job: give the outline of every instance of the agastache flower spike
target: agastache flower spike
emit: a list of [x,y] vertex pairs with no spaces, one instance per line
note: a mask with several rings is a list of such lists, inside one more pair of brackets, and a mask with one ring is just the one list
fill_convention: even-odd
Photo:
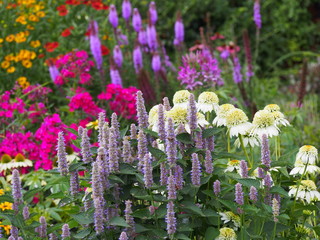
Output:
[[137,8],[134,8],[133,11],[132,23],[134,31],[138,32],[137,33],[141,30],[142,26],[142,20],[139,12]]
[[131,151],[131,147],[130,143],[128,139],[128,137],[124,137],[123,143],[122,158],[124,162],[128,163],[132,163],[133,159]]
[[266,174],[264,178],[264,186],[266,194],[265,199],[265,203],[269,205],[273,204],[271,203],[272,199],[271,200],[272,196],[272,193],[271,195],[270,190],[272,186],[273,182],[270,175],[268,174]]
[[192,165],[191,176],[191,180],[192,184],[196,186],[200,186],[201,185],[200,181],[201,173],[201,165],[199,160],[198,155],[197,153],[193,153],[192,156]]
[[78,172],[71,172],[70,175],[70,192],[72,196],[75,196],[79,191],[79,183]]
[[130,127],[130,139],[137,139],[137,129],[135,124],[131,124]]
[[105,121],[105,112],[103,111],[99,113],[98,116],[98,140],[99,146],[102,146],[103,138],[102,140],[103,128]]
[[165,161],[164,163],[163,161],[160,165],[160,183],[162,186],[167,185],[169,171],[168,170],[166,167]]
[[188,109],[188,113],[187,118],[188,116],[188,121],[190,129],[191,133],[192,132],[197,128],[197,109],[194,95],[192,94],[190,94],[189,99]]
[[248,169],[247,162],[245,160],[241,160],[240,163],[240,174],[242,178],[248,178]]
[[114,4],[112,4],[110,5],[109,14],[109,21],[114,29],[116,29],[118,25],[118,17],[116,8]]
[[58,168],[61,175],[65,176],[69,173],[67,160],[67,156],[65,144],[65,140],[63,136],[63,132],[59,132],[58,135],[57,155],[58,159]]
[[23,216],[24,220],[25,220],[29,219],[30,215],[29,209],[28,206],[24,206],[23,211]]
[[155,52],[152,57],[152,70],[156,73],[158,73],[161,69],[161,64],[160,55],[156,52]]
[[171,107],[168,97],[164,97],[163,100],[164,109],[165,111],[169,111],[171,108]]
[[196,148],[201,149],[203,148],[203,141],[202,134],[202,130],[200,129],[199,131],[195,131],[195,144]]
[[219,180],[216,180],[213,184],[213,190],[215,195],[218,196],[221,191],[221,186],[220,188],[221,185]]
[[215,148],[215,144],[214,140],[215,140],[214,136],[209,136],[211,137],[208,137],[205,139],[206,147],[209,151],[213,152]]
[[136,102],[137,106],[137,113],[139,128],[147,128],[148,126],[148,116],[144,102],[144,101],[141,90],[140,92],[139,90],[137,93],[137,98]]
[[113,57],[114,61],[118,68],[121,68],[122,66],[123,61],[123,57],[121,49],[118,45],[116,45],[113,50]]
[[258,194],[257,189],[253,186],[251,186],[250,189],[249,197],[251,201],[255,202],[253,203],[257,202],[258,198]]
[[90,150],[90,140],[87,133],[88,131],[85,127],[82,131],[81,142],[81,153],[83,162],[87,163],[92,162],[92,154]]
[[99,167],[97,162],[93,162],[92,173],[92,196],[94,204],[95,211],[94,214],[94,222],[96,234],[98,235],[103,232],[104,228],[104,206],[105,204],[103,196],[103,192],[99,170]]
[[177,164],[174,170],[175,182],[175,184],[177,189],[180,190],[183,188],[184,181],[183,178],[183,169],[178,165]]
[[212,174],[213,170],[213,166],[212,157],[210,150],[206,150],[205,157],[205,169],[206,173],[211,174]]
[[154,25],[156,24],[158,17],[157,13],[156,6],[155,2],[152,1],[149,6],[149,15],[151,23]]
[[173,200],[177,198],[176,188],[175,179],[174,174],[173,176],[172,170],[171,170],[169,175],[167,187],[168,195],[167,199],[169,200]]
[[13,210],[18,211],[18,207],[22,202],[22,193],[21,182],[19,172],[17,169],[14,169],[12,172],[12,195],[14,200],[13,209]]
[[171,201],[169,201],[167,205],[167,216],[166,214],[167,231],[168,235],[173,235],[176,231],[176,221],[174,209],[174,203]]
[[98,152],[96,162],[98,163],[98,167],[100,175],[100,180],[103,188],[107,188],[108,184],[109,185],[107,177],[109,174],[109,169],[110,165],[108,161],[107,162],[106,150],[102,147],[100,147],[97,152]]
[[109,138],[110,130],[108,122],[105,122],[102,129],[102,147],[104,147],[107,153],[109,151],[107,150],[109,147],[108,148],[109,144]]
[[46,238],[47,236],[47,224],[46,220],[44,216],[41,216],[39,220],[39,221],[41,225],[38,227],[38,231],[40,238]]
[[174,126],[173,122],[171,118],[169,118],[167,124],[167,132],[166,147],[167,161],[170,166],[171,167],[175,166],[176,162],[177,154],[177,148],[176,137],[174,131]]
[[127,236],[126,232],[122,232],[120,235],[119,240],[128,240],[128,236]]
[[158,127],[158,132],[160,140],[164,141],[166,138],[165,121],[164,110],[164,106],[161,104],[159,104],[158,111],[158,123],[157,121]]
[[49,236],[49,240],[58,240],[58,239],[54,233],[50,233]]
[[149,189],[152,187],[153,183],[153,178],[152,171],[153,169],[151,163],[151,157],[149,153],[147,153],[144,158],[144,179],[145,187]]
[[114,133],[117,140],[121,139],[120,138],[120,125],[118,121],[117,114],[115,113],[114,112],[111,116],[111,127],[115,128],[114,129]]
[[109,171],[112,172],[118,172],[119,170],[119,157],[118,146],[116,136],[114,133],[115,132],[113,127],[110,128],[109,145]]
[[145,163],[144,164],[145,156],[148,152],[147,145],[147,139],[145,134],[142,129],[140,129],[138,135],[138,144],[137,148],[138,154],[138,170],[144,173],[144,169]]
[[238,182],[235,186],[235,202],[240,205],[243,205],[244,203],[244,194],[242,190],[242,185],[239,183]]
[[266,135],[264,133],[262,136],[261,153],[261,160],[262,164],[266,166],[266,170],[268,171],[271,166],[270,152],[269,147],[268,139]]
[[130,17],[131,17],[131,10],[132,12],[131,4],[129,0],[124,0],[122,3],[122,14],[123,18],[127,21],[125,22],[128,22]]
[[12,225],[10,233],[12,235],[8,238],[10,239],[11,238],[14,240],[16,240],[18,237],[19,231],[17,227],[13,226]]
[[62,227],[62,234],[61,235],[62,239],[66,239],[66,238],[70,237],[70,232],[69,225],[68,224],[64,224]]
[[138,74],[142,68],[143,67],[143,63],[142,52],[140,46],[135,46],[134,50],[133,51],[133,61],[136,74]]
[[128,200],[125,201],[125,207],[126,205],[124,212],[126,223],[131,227],[126,228],[125,230],[131,237],[134,232],[134,228],[135,224],[134,219],[131,215],[133,213],[132,210],[132,201]]
[[278,218],[277,217],[279,216],[280,212],[280,204],[275,197],[274,199],[273,197],[272,204],[272,209],[274,220],[274,222],[278,222]]

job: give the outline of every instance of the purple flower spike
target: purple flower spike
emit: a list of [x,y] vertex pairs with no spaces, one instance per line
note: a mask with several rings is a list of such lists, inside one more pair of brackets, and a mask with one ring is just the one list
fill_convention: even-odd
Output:
[[19,231],[17,227],[13,226],[12,225],[10,233],[12,235],[8,238],[10,239],[11,238],[14,240],[16,240],[18,237]]
[[174,209],[174,204],[171,200],[169,203],[168,201],[167,208],[166,222],[167,224],[167,231],[168,235],[173,235],[176,231],[176,221]]
[[278,222],[279,221],[277,217],[278,216],[280,215],[280,204],[276,198],[273,198],[272,203],[272,210],[274,218],[274,222]]
[[128,200],[125,201],[125,207],[126,205],[124,212],[126,223],[131,227],[126,228],[126,232],[130,235],[129,236],[133,234],[134,232],[134,228],[135,224],[134,219],[131,215],[133,213],[132,210],[132,201]]
[[177,20],[176,20],[174,28],[175,32],[175,37],[174,44],[177,45],[181,45],[183,43],[184,39],[184,26],[182,21],[181,16],[182,15],[178,14]]
[[266,166],[266,169],[264,170],[268,171],[271,166],[270,152],[269,147],[268,139],[266,135],[264,133],[262,136],[261,153],[261,163]]
[[242,190],[242,185],[239,183],[238,182],[235,186],[235,202],[240,205],[243,205],[244,203],[244,194]]
[[138,32],[136,33],[140,32],[140,31],[142,27],[142,20],[138,9],[136,8],[134,8],[133,11],[132,23],[134,31]]
[[145,162],[145,156],[148,152],[147,145],[147,139],[145,134],[142,129],[140,129],[138,135],[138,147],[137,145],[138,151],[138,170],[144,173]]
[[172,172],[173,171],[170,171],[170,175],[169,175],[167,188],[168,194],[168,200],[175,200],[177,197],[176,189],[175,178]]
[[66,238],[70,237],[70,232],[69,225],[68,224],[64,224],[62,227],[62,236],[61,234],[62,239],[66,239]]
[[258,29],[261,29],[262,25],[262,23],[260,11],[260,0],[255,0],[253,9],[254,13],[254,17],[253,15],[254,21]]
[[148,123],[148,116],[145,105],[142,92],[140,91],[138,91],[137,94],[136,104],[137,108],[137,113],[139,128],[147,128],[149,124]]
[[41,225],[37,228],[40,238],[46,238],[47,236],[47,224],[46,220],[44,216],[41,216],[39,220],[40,224]]
[[233,79],[236,84],[237,84],[241,82],[242,82],[241,66],[238,58],[236,57],[234,57],[233,60],[234,67],[233,68]]
[[23,211],[23,216],[24,220],[25,220],[29,219],[30,215],[29,209],[28,206],[24,206]]
[[63,132],[59,132],[58,135],[57,155],[58,159],[58,168],[61,175],[65,176],[69,173],[68,166],[66,149],[65,144],[65,140],[63,134]]
[[167,185],[168,180],[168,176],[169,172],[167,168],[166,167],[165,161],[164,163],[163,161],[160,165],[160,183],[162,186]]
[[215,143],[214,139],[215,140],[214,136],[209,136],[211,137],[207,137],[205,143],[206,143],[206,147],[209,151],[213,152],[215,148]]
[[199,160],[198,155],[197,153],[193,153],[192,156],[192,165],[191,176],[191,180],[192,184],[196,186],[200,186],[201,185],[200,181],[201,173],[201,165]]
[[160,55],[156,52],[155,52],[152,57],[152,67],[153,71],[157,73],[158,72],[161,70],[161,64]]
[[177,153],[177,143],[174,130],[174,126],[173,122],[171,118],[169,118],[167,124],[167,131],[166,147],[167,161],[170,167],[172,167],[176,165]]
[[153,169],[151,163],[151,157],[149,153],[147,153],[144,158],[144,177],[145,187],[149,189],[152,187],[153,183],[153,178],[152,171]]
[[148,44],[147,33],[145,30],[146,29],[141,28],[138,34],[139,45],[140,44],[142,46],[146,46]]
[[136,74],[138,74],[143,67],[143,61],[142,52],[140,46],[136,46],[134,49],[133,54],[133,61]]
[[16,169],[14,169],[12,173],[12,195],[14,199],[14,200],[21,201],[22,199],[22,194],[21,183],[19,171]]
[[258,194],[257,189],[253,186],[251,186],[250,189],[249,197],[251,201],[255,202],[253,203],[257,202],[258,198]]
[[157,35],[155,26],[151,24],[150,23],[147,27],[147,31],[146,32],[147,36],[147,40],[149,48],[153,51],[155,51],[156,50],[158,46],[157,39]]
[[128,237],[126,232],[122,232],[119,238],[119,240],[128,240]]
[[213,183],[213,187],[214,193],[217,197],[221,191],[221,184],[219,180],[217,180]]
[[109,171],[112,172],[118,172],[119,170],[119,154],[117,141],[116,136],[114,133],[113,127],[109,129],[113,131],[110,131],[109,146]]
[[135,124],[131,124],[130,127],[130,138],[133,139],[137,139],[137,129]]
[[132,12],[131,4],[129,0],[124,0],[122,3],[122,16],[128,23],[130,16],[131,18],[131,10]]
[[70,192],[72,196],[75,196],[79,191],[79,183],[78,172],[71,172],[70,175]]
[[122,156],[123,161],[127,163],[132,163],[133,159],[131,149],[130,143],[128,137],[124,137],[123,143]]
[[242,178],[248,178],[248,169],[247,162],[245,160],[241,160],[240,163],[240,174]]
[[87,133],[88,131],[85,127],[82,131],[81,146],[81,153],[83,162],[87,163],[92,162],[92,154],[90,150],[90,140]]
[[110,66],[110,76],[112,84],[114,84],[122,86],[122,79],[118,70],[118,69],[111,65]]
[[121,68],[122,66],[123,61],[123,57],[121,49],[119,46],[120,45],[116,45],[113,50],[113,57],[114,61],[118,68]]
[[213,170],[213,166],[212,157],[210,150],[206,150],[205,159],[205,168],[206,173],[211,174],[212,174]]
[[110,5],[109,14],[109,21],[114,29],[116,29],[118,25],[118,17],[116,8],[114,4],[112,4]]
[[165,141],[166,137],[165,122],[164,110],[164,106],[161,104],[159,104],[158,111],[158,132],[160,140]]
[[149,15],[151,23],[154,25],[156,24],[158,18],[157,9],[156,11],[156,6],[155,2],[152,1],[149,6]]
[[60,73],[58,69],[55,65],[49,65],[49,73],[52,81],[55,82],[56,78],[60,75]]
[[168,97],[164,97],[163,100],[164,109],[165,111],[169,111],[171,108],[171,107]]
[[184,182],[183,177],[183,169],[178,165],[177,164],[174,170],[175,180],[176,188],[179,190],[181,190],[183,187]]
[[190,129],[191,132],[195,132],[194,131],[197,127],[198,126],[197,121],[197,109],[194,95],[192,94],[190,94],[189,99],[188,110],[188,114],[187,116]]
[[97,67],[100,71],[102,68],[103,59],[102,55],[101,44],[98,33],[98,23],[95,21],[91,21],[90,26],[90,48],[92,54],[96,62]]

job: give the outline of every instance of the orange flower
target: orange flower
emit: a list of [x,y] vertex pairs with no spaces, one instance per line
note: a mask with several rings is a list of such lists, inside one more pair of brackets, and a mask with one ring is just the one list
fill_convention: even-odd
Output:
[[28,60],[24,60],[23,59],[22,64],[25,68],[31,68],[32,66],[32,62]]
[[40,11],[36,13],[37,17],[40,17],[41,18],[45,16],[46,15],[45,12],[41,11]]
[[34,40],[36,41],[31,41],[30,44],[31,47],[36,48],[40,46],[41,46],[41,44],[39,40]]
[[64,16],[68,14],[68,11],[65,5],[61,5],[57,7],[57,11],[59,11],[59,15],[62,16]]
[[51,42],[47,43],[44,45],[44,49],[45,48],[47,52],[53,52],[59,45],[59,43],[57,42]]
[[7,36],[6,39],[7,42],[13,42],[15,40],[15,36],[12,34],[11,34]]
[[12,73],[15,72],[15,67],[12,66],[8,68],[7,71],[8,73]]

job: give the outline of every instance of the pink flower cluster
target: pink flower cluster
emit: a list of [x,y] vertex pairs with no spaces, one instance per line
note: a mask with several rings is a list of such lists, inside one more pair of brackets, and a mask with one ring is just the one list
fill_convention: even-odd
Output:
[[39,103],[35,103],[31,105],[30,106],[28,109],[28,118],[32,120],[30,121],[33,123],[39,122],[40,119],[41,121],[41,117],[45,115],[47,113],[47,109],[44,103],[40,102]]
[[62,85],[66,83],[71,79],[77,78],[81,79],[79,81],[80,84],[89,84],[91,79],[91,76],[89,72],[94,65],[94,61],[88,60],[88,55],[86,51],[82,50],[80,51],[74,51],[60,57],[55,63],[56,67],[61,69],[60,70],[60,75],[56,78],[54,82],[58,85]]
[[87,92],[82,92],[78,93],[71,98],[69,105],[69,110],[72,112],[79,109],[90,115],[97,116],[99,112],[103,111],[102,109],[97,106],[93,100],[92,96]]
[[11,97],[11,95],[14,93],[11,91],[6,91],[1,95],[0,96],[0,117],[11,118],[15,117],[14,116],[14,112],[16,111],[21,114],[25,112],[25,104],[23,100],[19,98],[14,98],[14,101]]
[[136,119],[136,94],[138,90],[138,89],[134,87],[124,88],[117,84],[110,84],[106,86],[106,91],[98,95],[98,99],[102,100],[106,100],[109,101],[109,106],[111,110],[115,112],[119,116],[121,116],[126,119]]
[[25,89],[23,90],[23,94],[27,94],[28,95],[28,99],[32,101],[36,101],[38,102],[42,100],[45,100],[48,93],[52,92],[52,90],[50,88],[44,87],[39,84],[35,84],[37,85],[31,85]]

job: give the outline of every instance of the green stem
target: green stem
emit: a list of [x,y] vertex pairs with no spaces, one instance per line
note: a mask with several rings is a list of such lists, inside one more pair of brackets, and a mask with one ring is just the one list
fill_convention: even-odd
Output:
[[280,147],[281,143],[281,139],[280,136],[277,136],[277,138],[278,142],[277,140],[278,146],[278,156],[280,159],[281,155],[281,145]]
[[276,228],[277,222],[275,222],[273,230],[273,234],[272,239],[274,240],[276,236]]
[[[229,154],[231,149],[230,142],[230,135],[229,130],[228,128],[226,135],[227,133],[227,151]],[[228,160],[230,161],[230,157]]]
[[254,162],[253,149],[251,145],[250,147],[250,152],[251,158],[252,168],[254,166]]
[[[155,208],[154,200],[154,197],[152,191],[149,189],[148,188],[149,194],[151,197],[152,206]],[[154,216],[156,224],[157,229],[159,229],[159,226],[157,213],[156,209],[155,209],[154,214]]]
[[248,155],[248,154],[244,146],[243,139],[242,135],[239,135],[239,138],[241,146],[244,152],[248,162],[249,168],[253,167],[252,166],[252,164],[249,156]]
[[278,153],[277,144],[278,146],[277,141],[277,137],[275,137],[275,152],[276,162],[278,159]]

